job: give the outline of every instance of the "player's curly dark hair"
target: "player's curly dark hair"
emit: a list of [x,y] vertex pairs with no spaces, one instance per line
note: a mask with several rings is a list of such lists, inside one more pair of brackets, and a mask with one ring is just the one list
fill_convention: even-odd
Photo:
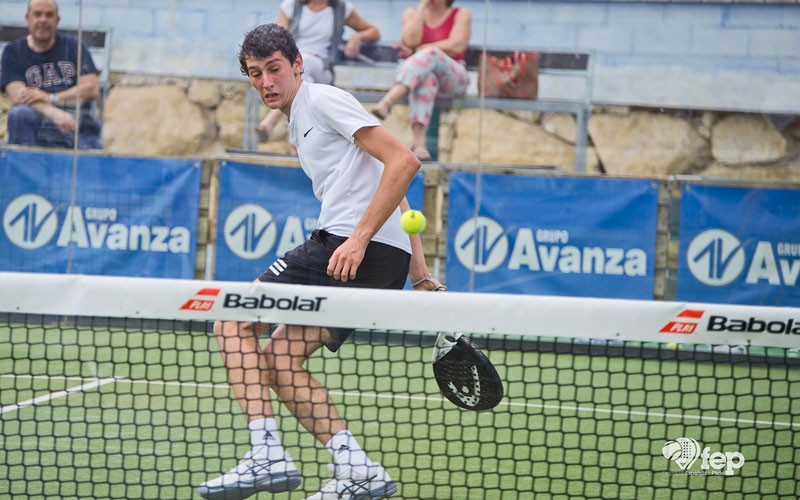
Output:
[[298,58],[299,51],[293,37],[289,31],[282,27],[273,23],[268,23],[257,27],[246,34],[238,56],[241,72],[246,76],[248,75],[246,63],[246,59],[262,59],[269,56],[278,51],[280,51],[292,64]]

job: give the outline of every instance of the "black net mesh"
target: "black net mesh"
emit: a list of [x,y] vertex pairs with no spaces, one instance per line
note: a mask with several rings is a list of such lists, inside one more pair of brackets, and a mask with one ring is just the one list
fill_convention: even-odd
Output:
[[[320,348],[305,366],[326,387],[348,425],[372,460],[381,462],[398,486],[397,498],[530,498],[541,495],[614,498],[685,498],[691,492],[722,496],[731,493],[797,498],[800,494],[800,369],[795,351],[734,346],[698,346],[472,335],[495,365],[506,390],[503,400],[491,411],[475,412],[458,408],[441,395],[431,369],[432,334],[408,331],[358,331],[335,353]],[[232,468],[250,447],[245,420],[228,384],[211,322],[40,316],[4,314],[0,326],[0,497],[159,498],[197,498],[197,485]],[[297,421],[282,404],[274,405],[284,445],[295,460],[303,479],[298,489],[279,498],[304,498],[317,491],[330,474],[326,466],[331,456]]]

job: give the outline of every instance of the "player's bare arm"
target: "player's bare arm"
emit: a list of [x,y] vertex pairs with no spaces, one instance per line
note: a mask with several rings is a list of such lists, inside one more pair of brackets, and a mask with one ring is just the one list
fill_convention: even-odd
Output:
[[[419,234],[409,235],[412,251],[408,275],[411,283],[424,282],[414,289],[423,290],[428,290],[431,286],[424,283],[425,278],[430,275],[425,258],[421,238]],[[404,197],[400,205],[401,213],[411,209],[408,199]]]
[[354,134],[355,145],[384,163],[384,172],[376,192],[358,224],[349,239],[336,250],[329,261],[328,274],[336,279],[345,282],[355,278],[368,243],[403,200],[412,179],[421,166],[420,162],[409,148],[382,126],[363,127]]

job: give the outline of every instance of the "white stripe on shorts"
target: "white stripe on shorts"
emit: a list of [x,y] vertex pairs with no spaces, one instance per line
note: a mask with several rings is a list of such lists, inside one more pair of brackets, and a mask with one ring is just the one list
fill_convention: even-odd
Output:
[[273,263],[269,268],[269,269],[275,276],[279,276],[281,272],[285,270],[287,266],[285,262],[281,259],[279,259]]

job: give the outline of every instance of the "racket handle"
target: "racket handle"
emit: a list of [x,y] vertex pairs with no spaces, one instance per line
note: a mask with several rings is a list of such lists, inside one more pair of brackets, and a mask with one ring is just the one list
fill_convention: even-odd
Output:
[[[457,341],[464,334],[459,332],[453,333],[443,332],[439,332],[435,341],[433,353],[432,362],[435,363],[449,352],[455,346]],[[451,341],[448,337],[452,339]]]

